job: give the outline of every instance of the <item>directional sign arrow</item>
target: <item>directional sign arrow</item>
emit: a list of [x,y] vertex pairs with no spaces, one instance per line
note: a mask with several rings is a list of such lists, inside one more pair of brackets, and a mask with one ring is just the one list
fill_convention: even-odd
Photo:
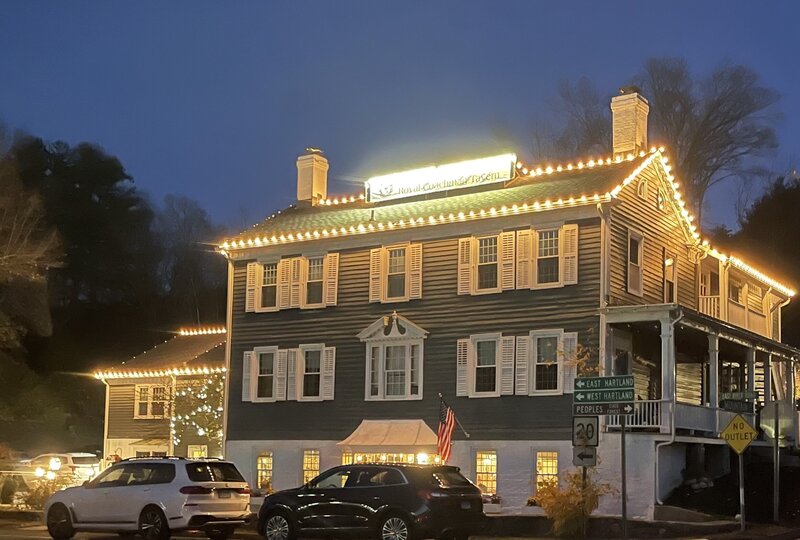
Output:
[[583,451],[577,454],[580,459],[583,460],[593,457],[594,454],[592,453],[584,453]]

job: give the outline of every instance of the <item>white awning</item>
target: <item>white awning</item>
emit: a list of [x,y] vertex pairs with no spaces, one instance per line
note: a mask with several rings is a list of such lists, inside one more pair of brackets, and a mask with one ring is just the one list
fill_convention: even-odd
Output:
[[402,420],[397,420],[363,420],[359,426],[345,439],[337,444],[340,448],[367,452],[371,451],[382,452],[417,452],[424,451],[435,453],[437,444],[437,436],[422,419]]

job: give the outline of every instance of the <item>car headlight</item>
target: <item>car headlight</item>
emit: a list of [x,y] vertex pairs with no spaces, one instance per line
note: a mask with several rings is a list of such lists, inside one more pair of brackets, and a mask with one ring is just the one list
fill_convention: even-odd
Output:
[[50,470],[55,471],[61,469],[62,464],[60,458],[54,457],[52,458],[51,458],[49,462],[49,466]]
[[34,475],[37,477],[41,477],[45,476],[45,470],[41,467],[37,467],[34,472]]
[[46,473],[46,477],[48,480],[52,480],[56,478],[55,472],[51,471],[49,471]]

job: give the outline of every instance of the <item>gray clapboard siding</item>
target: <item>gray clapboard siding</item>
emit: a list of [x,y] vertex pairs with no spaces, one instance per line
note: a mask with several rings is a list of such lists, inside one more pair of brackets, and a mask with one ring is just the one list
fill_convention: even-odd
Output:
[[[457,236],[423,242],[423,299],[406,302],[383,304],[368,302],[368,278],[369,250],[374,244],[340,252],[338,306],[315,310],[286,310],[275,313],[245,313],[244,304],[246,260],[234,265],[233,313],[227,432],[227,440],[290,439],[343,439],[355,429],[362,419],[423,418],[435,430],[439,408],[437,393],[441,392],[473,439],[569,439],[572,395],[541,397],[505,396],[498,398],[471,399],[455,397],[456,340],[476,333],[502,332],[508,335],[523,335],[534,329],[561,328],[579,333],[579,344],[593,348],[595,361],[598,342],[598,320],[600,264],[600,219],[580,220],[579,251],[579,284],[548,290],[517,290],[482,296],[457,295]],[[335,401],[320,403],[245,403],[241,402],[242,353],[257,346],[297,347],[300,343],[318,343],[336,347]],[[389,315],[394,310],[430,332],[424,344],[423,400],[392,402],[364,402],[365,346],[355,335],[382,315]],[[407,240],[414,241],[412,230]]]
[[108,438],[136,438],[140,439],[157,438],[169,439],[170,435],[169,419],[134,419],[135,384],[170,384],[169,379],[143,379],[120,380],[110,381],[108,387],[109,397],[108,424]]
[[[612,305],[651,304],[663,303],[663,252],[665,248],[677,255],[678,283],[678,303],[697,310],[697,288],[696,265],[691,262],[683,227],[673,209],[670,193],[654,169],[654,165],[650,165],[634,182],[620,192],[618,196],[619,203],[611,210],[610,245],[610,279],[609,300]],[[627,293],[627,260],[629,227],[644,235],[644,254],[643,297]],[[637,188],[643,177],[649,182],[647,199],[638,197]],[[662,188],[667,198],[664,211],[657,208],[657,190]]]

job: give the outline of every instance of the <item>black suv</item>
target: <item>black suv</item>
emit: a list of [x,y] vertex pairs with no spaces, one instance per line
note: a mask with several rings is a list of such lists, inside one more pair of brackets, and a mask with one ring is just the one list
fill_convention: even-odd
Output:
[[469,535],[479,532],[484,518],[480,490],[460,474],[458,467],[435,465],[384,464],[358,464],[335,467],[323,473],[304,486],[272,494],[266,497],[259,513],[258,531],[269,540],[293,540],[302,536],[325,536],[376,537],[380,540],[405,540],[446,537],[455,540],[465,540]]

